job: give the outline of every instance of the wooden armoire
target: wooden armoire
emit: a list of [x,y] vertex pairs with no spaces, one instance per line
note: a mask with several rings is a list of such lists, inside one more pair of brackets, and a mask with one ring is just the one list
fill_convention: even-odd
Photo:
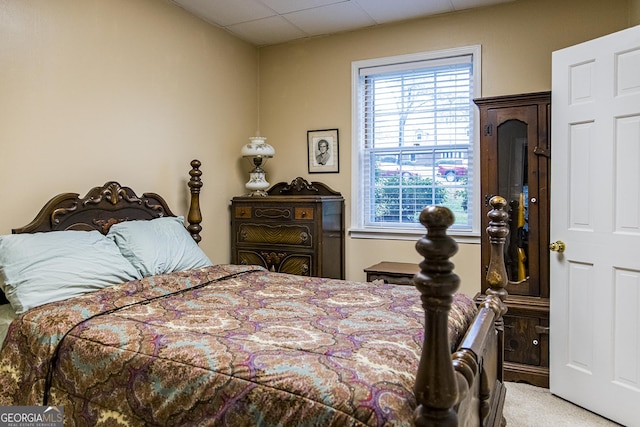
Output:
[[[482,211],[484,219],[489,210],[489,201],[492,196],[499,195],[507,199],[510,230],[505,246],[504,258],[509,280],[507,301],[508,313],[504,318],[505,326],[505,381],[525,382],[542,387],[549,387],[549,244],[550,164],[550,138],[551,96],[550,92],[533,93],[476,99],[480,114],[480,152]],[[482,230],[482,294],[487,288],[485,274],[490,258],[490,247],[486,230]]]

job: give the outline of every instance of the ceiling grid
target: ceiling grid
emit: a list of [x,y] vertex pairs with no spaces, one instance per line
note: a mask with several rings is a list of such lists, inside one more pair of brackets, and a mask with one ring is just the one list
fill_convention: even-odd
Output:
[[272,45],[299,39],[331,34],[445,13],[514,1],[516,0],[169,0],[187,11],[214,25],[223,28],[237,37],[258,46]]

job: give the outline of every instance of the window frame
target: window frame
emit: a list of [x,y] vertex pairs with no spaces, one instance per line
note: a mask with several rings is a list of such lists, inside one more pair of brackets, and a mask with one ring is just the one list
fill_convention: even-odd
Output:
[[[365,178],[363,168],[365,158],[362,131],[360,127],[360,70],[364,68],[381,67],[391,67],[398,64],[409,64],[413,62],[430,61],[459,56],[472,56],[473,88],[472,100],[481,97],[481,45],[472,45],[462,47],[432,51],[355,61],[352,62],[352,158],[351,178],[352,186],[351,223],[349,231],[351,238],[366,238],[396,240],[415,240],[417,236],[423,235],[425,230],[421,227],[403,227],[399,225],[365,225],[365,189],[362,184]],[[449,234],[464,243],[480,243],[480,217],[481,213],[479,143],[479,112],[476,106],[472,104],[473,124],[471,131],[472,159],[473,163],[470,169],[472,183],[469,189],[469,207],[472,217],[470,230],[449,229]]]

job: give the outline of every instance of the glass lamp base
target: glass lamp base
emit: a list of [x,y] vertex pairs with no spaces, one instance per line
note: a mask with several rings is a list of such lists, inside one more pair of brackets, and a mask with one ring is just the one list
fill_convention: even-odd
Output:
[[265,173],[262,171],[252,171],[250,174],[250,180],[244,185],[250,192],[247,196],[259,196],[263,197],[269,194],[265,191],[270,185],[265,179]]

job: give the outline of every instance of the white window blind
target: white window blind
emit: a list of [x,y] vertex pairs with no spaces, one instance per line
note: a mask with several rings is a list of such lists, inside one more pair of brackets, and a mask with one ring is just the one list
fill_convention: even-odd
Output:
[[473,194],[477,184],[474,179],[475,123],[475,107],[473,101],[479,76],[475,75],[479,58],[479,48],[473,48],[355,63],[353,73],[356,87],[354,116],[357,142],[354,154],[357,163],[354,168],[354,194],[357,202],[353,210],[352,227],[367,229],[423,229],[418,220],[419,214],[426,205],[440,204],[448,206],[455,214],[456,220],[452,230],[469,234],[477,233]]

